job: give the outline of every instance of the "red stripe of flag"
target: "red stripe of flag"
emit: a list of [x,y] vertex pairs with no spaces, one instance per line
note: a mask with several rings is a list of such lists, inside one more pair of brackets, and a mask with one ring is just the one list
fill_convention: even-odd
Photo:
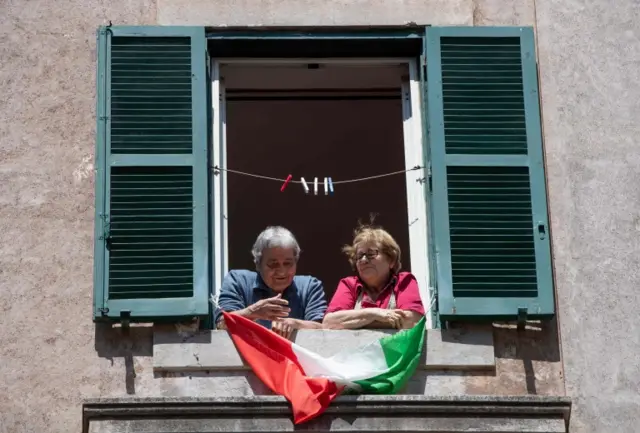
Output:
[[286,339],[250,320],[238,315],[223,312],[225,323],[237,349],[256,374],[274,393],[284,396],[292,405],[295,424],[303,423],[323,413],[335,397],[339,394],[340,390],[335,383],[323,378],[314,378],[306,376],[292,348],[292,343]]

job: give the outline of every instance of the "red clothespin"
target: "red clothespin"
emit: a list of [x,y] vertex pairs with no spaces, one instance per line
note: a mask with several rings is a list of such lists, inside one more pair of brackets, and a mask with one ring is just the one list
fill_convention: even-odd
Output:
[[283,192],[291,180],[293,175],[289,174],[286,179],[283,185],[282,186],[280,191]]

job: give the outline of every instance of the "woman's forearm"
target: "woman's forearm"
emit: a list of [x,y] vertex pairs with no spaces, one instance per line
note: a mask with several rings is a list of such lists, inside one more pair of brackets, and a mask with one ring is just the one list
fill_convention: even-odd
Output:
[[401,329],[409,329],[415,326],[420,320],[423,316],[422,314],[413,311],[407,310],[405,310],[403,319]]
[[322,329],[323,327],[322,323],[317,322],[313,321],[304,320],[296,319],[289,319],[294,322],[296,329]]
[[324,319],[323,322],[324,327],[331,329],[351,329],[364,327],[375,321],[376,317],[372,309],[363,309],[359,310],[345,310],[327,314]]

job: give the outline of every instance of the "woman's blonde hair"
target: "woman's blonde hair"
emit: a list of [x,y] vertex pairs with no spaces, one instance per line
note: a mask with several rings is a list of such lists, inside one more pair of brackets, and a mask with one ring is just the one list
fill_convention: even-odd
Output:
[[401,268],[401,251],[399,246],[393,237],[385,230],[381,227],[370,224],[364,224],[360,223],[354,231],[354,237],[351,245],[346,245],[341,249],[346,255],[353,269],[356,270],[356,264],[357,260],[356,255],[357,249],[360,244],[370,242],[376,244],[380,252],[386,255],[394,264],[392,268],[393,274],[398,273]]

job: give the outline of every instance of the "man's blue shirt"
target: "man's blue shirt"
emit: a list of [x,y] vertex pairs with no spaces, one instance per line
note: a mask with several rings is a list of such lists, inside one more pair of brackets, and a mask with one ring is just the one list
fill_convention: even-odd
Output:
[[[267,286],[257,272],[246,270],[232,270],[225,277],[222,284],[219,300],[219,307],[214,314],[214,323],[217,323],[221,315],[221,310],[228,312],[241,310],[257,302],[278,295]],[[308,276],[295,275],[291,285],[282,294],[282,298],[289,302],[288,306],[291,310],[288,317],[295,319],[311,321],[322,321],[327,308],[327,304],[322,282],[316,278]],[[256,322],[270,329],[272,321],[264,320],[257,320]]]

